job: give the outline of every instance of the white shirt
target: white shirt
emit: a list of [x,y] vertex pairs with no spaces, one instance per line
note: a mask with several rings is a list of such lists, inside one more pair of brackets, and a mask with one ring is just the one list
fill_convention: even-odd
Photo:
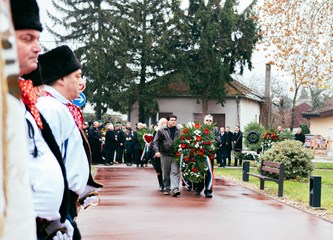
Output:
[[25,239],[26,240],[36,240],[36,227],[35,216],[33,210],[31,189],[29,181],[28,166],[28,149],[26,132],[27,134],[27,125],[24,116],[24,106],[16,99],[9,94],[7,98],[8,104],[7,128],[8,144],[8,186],[7,190],[8,198],[7,215],[4,224],[4,229],[3,240]]
[[[47,219],[51,221],[61,218],[60,217],[59,209],[62,201],[64,189],[64,183],[61,168],[56,158],[45,141],[40,130],[37,125],[36,122],[30,112],[26,111],[25,117],[30,122],[34,132],[34,136],[32,135],[31,128],[29,131],[31,135],[28,134],[29,144],[29,162],[30,180],[33,198],[34,211],[38,217]],[[32,156],[36,145],[38,153],[37,157]]]
[[74,119],[65,104],[71,102],[66,99],[55,89],[49,86],[45,86],[45,91],[49,92],[53,97],[50,96],[40,97],[37,103],[37,107],[48,123],[60,148],[64,159],[69,189],[79,195],[84,192],[89,176],[89,166],[87,156],[83,145],[83,141],[79,130],[74,121]]

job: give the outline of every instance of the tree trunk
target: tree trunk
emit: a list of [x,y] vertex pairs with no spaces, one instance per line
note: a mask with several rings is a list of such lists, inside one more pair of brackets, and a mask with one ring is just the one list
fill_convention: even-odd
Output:
[[292,133],[294,126],[296,114],[295,109],[296,111],[296,101],[298,93],[298,91],[300,86],[301,85],[297,86],[296,85],[295,92],[292,103],[291,116],[290,130]]
[[202,102],[202,106],[201,104],[202,108],[202,114],[204,117],[207,113],[208,115],[208,99],[203,97],[201,100]]
[[101,120],[102,118],[102,109],[101,102],[99,101],[95,103],[97,104],[96,105],[94,109],[96,113],[96,116],[97,120]]

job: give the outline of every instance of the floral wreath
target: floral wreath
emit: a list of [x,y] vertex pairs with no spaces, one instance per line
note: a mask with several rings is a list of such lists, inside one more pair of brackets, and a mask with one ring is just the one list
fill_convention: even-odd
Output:
[[152,142],[153,140],[153,135],[149,133],[146,133],[143,135],[143,139],[146,144],[148,144]]
[[260,134],[256,131],[253,130],[249,132],[246,139],[251,143],[253,143],[253,144],[258,142],[259,140]]
[[211,164],[209,160],[215,159],[216,146],[214,130],[214,126],[202,125],[198,123],[189,122],[183,126],[180,137],[175,141],[175,155],[177,156],[176,160],[178,160],[180,165],[181,170],[183,174],[184,179],[189,181],[192,183],[197,183],[202,182],[208,169],[211,169]]

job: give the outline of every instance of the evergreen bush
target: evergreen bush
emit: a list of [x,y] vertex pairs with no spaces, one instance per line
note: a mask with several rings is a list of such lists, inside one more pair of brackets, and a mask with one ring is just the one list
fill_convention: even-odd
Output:
[[[262,136],[265,130],[265,128],[260,124],[256,122],[250,122],[250,123],[246,125],[244,129],[244,133],[243,137],[245,146],[250,150],[252,151],[256,151],[259,149],[261,149],[262,143],[263,141]],[[253,134],[255,131],[258,135],[258,141],[253,141],[250,139],[252,139],[256,138],[256,134]],[[250,133],[250,137],[249,135]]]
[[290,140],[285,140],[280,142],[275,143],[272,147],[261,156],[261,160],[265,160],[267,161],[283,163],[285,170],[285,179],[298,179],[302,178],[309,177],[314,168],[314,164],[310,161],[314,158],[312,152],[308,149],[302,146],[302,144],[300,141]]

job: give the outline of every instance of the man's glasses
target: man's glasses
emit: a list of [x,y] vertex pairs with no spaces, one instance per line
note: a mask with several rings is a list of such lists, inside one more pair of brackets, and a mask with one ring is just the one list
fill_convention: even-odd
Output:
[[212,122],[212,120],[206,120],[206,122]]

